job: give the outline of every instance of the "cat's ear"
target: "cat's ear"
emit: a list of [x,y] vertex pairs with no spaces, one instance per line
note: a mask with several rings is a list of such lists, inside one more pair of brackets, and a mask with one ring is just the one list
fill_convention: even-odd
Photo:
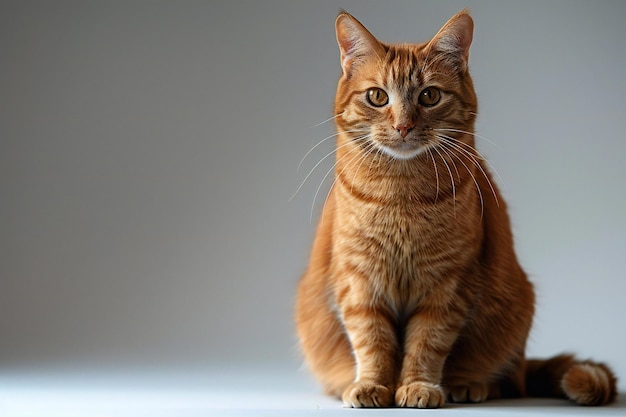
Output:
[[473,20],[469,14],[468,9],[464,9],[453,17],[446,23],[429,43],[428,47],[436,51],[447,55],[449,59],[455,62],[463,72],[467,69],[470,47],[473,37]]
[[357,66],[369,59],[384,56],[384,48],[378,40],[355,18],[343,10],[336,19],[336,35],[341,54],[341,65],[344,74],[349,77]]

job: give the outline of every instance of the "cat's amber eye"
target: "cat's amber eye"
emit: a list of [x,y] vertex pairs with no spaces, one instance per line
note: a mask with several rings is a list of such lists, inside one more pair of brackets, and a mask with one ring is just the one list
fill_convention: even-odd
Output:
[[421,92],[419,96],[419,104],[426,107],[430,107],[436,105],[440,101],[441,97],[441,92],[438,88],[432,87],[428,87]]
[[387,104],[389,100],[387,93],[383,90],[379,88],[370,88],[366,94],[367,101],[373,106],[377,107],[381,107]]

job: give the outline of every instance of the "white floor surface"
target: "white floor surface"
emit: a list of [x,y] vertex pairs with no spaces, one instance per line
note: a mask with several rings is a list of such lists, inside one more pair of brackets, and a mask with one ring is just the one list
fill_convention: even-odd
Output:
[[626,416],[626,393],[622,393],[615,405],[597,408],[576,406],[564,400],[541,399],[502,400],[470,405],[450,405],[438,410],[390,409],[346,409],[339,401],[322,395],[313,381],[304,373],[258,369],[237,370],[225,369],[211,372],[185,372],[81,373],[73,372],[11,373],[0,375],[0,417],[85,417],[168,416],[179,417],[222,416],[226,417],[279,416],[289,417],[306,416],[348,416],[352,417],[387,416]]

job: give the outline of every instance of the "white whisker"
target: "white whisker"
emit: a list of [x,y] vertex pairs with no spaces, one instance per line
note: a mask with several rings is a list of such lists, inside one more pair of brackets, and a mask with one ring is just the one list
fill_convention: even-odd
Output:
[[452,172],[447,162],[443,156],[439,151],[437,147],[433,147],[435,148],[432,148],[440,157],[442,161],[448,170],[451,181],[453,197],[454,210],[456,214],[456,187],[452,173]]
[[[496,202],[496,205],[500,206],[499,205],[497,194],[494,188],[488,175],[474,154],[463,148],[459,145],[459,141],[453,138],[448,137],[444,135],[438,134],[438,138],[448,145],[456,149],[467,156],[481,172],[488,184],[490,188]],[[488,164],[493,168],[491,164],[485,159],[482,159]],[[473,148],[474,152],[478,152]]]
[[367,151],[366,153],[362,155],[361,162],[355,171],[353,175],[351,187],[351,192],[353,191],[355,182],[356,176],[359,171],[360,170],[363,163],[372,152],[376,149],[376,145],[370,142],[367,147]]
[[466,145],[472,152],[467,151],[459,146],[459,149],[465,152],[473,161],[482,172],[486,179],[489,185],[496,200],[497,205],[499,205],[497,196],[493,186],[489,177],[484,170],[483,166],[476,160],[479,159],[485,162],[491,170],[493,170],[502,184],[506,190],[506,186],[502,178],[499,173],[494,166],[490,163],[488,159],[483,156],[478,150],[452,137],[446,135],[440,134],[436,134],[440,139],[445,140],[452,145],[453,144],[458,146],[460,144]]
[[439,139],[455,147],[460,151],[470,155],[475,159],[480,160],[486,160],[484,157],[476,148],[450,136],[445,135],[437,132],[436,137]]
[[[290,198],[288,201],[292,201],[315,170],[321,163],[336,152],[336,150],[349,145],[352,142],[349,142],[335,149],[327,154],[319,161],[315,164],[315,165],[309,172],[299,186],[295,192]],[[359,141],[359,138],[354,139]]]
[[379,147],[376,146],[375,149],[376,153],[377,154],[372,157],[368,168],[367,177],[369,177],[373,162],[377,159],[378,159],[380,165],[381,153],[381,151]]
[[[335,163],[328,171],[322,179],[315,193],[311,208],[310,215],[310,222],[312,222],[313,213],[316,199],[327,177],[334,171],[338,164],[352,153],[356,151],[357,155],[350,160],[346,167],[357,157],[359,156],[359,147],[349,151],[342,157],[338,159]],[[354,141],[361,141],[366,140],[371,135],[366,135],[359,137],[355,138]],[[337,150],[352,144],[352,141],[351,141],[337,148]],[[331,190],[337,179],[335,178],[331,186]]]
[[451,155],[445,147],[441,146],[439,146],[439,149],[444,152],[444,153],[450,157],[450,161],[452,164],[455,170],[457,177],[457,179],[460,183],[460,174],[456,165],[453,160]]
[[[481,189],[477,180],[472,171],[462,159],[462,158],[451,150],[451,155],[460,161],[463,166],[464,166],[471,177],[476,187],[479,197],[481,205],[481,220],[483,219],[484,211],[484,201]],[[455,148],[463,152],[467,152],[456,145],[456,144],[444,141],[442,145],[452,146],[454,150]],[[468,154],[469,157],[475,165],[477,163],[473,158],[471,154]],[[443,151],[444,146],[440,147]]]
[[475,133],[463,130],[446,128],[435,128],[432,130],[437,131],[441,131],[454,132],[458,133],[467,134],[483,140],[497,147],[499,146],[493,141],[485,137]]
[[439,189],[439,176],[438,171],[434,157],[430,148],[427,148],[427,151],[430,156],[433,163],[434,170],[436,178],[436,190],[435,203],[436,203],[438,199]]
[[[331,139],[341,134],[342,132],[337,132],[323,139],[316,144],[304,155],[299,164],[297,168],[297,171],[299,171],[302,165],[305,160],[310,154],[310,153],[327,140]],[[358,130],[352,130],[343,132],[344,133],[362,133],[368,131],[365,129],[360,129]]]
[[343,112],[339,114],[338,114],[327,119],[319,123],[309,127],[312,128],[318,127],[328,122],[337,118],[338,117],[342,116],[345,113]]
[[466,151],[472,153],[476,153],[475,158],[480,160],[487,161],[487,159],[474,147],[462,141],[451,136],[445,135],[441,133],[436,133],[436,136],[441,139],[447,139],[456,145],[465,148]]

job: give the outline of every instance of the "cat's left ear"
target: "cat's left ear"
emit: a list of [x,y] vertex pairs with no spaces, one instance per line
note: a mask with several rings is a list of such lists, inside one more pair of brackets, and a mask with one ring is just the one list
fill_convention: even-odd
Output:
[[379,57],[384,56],[384,48],[378,40],[355,18],[343,10],[336,19],[336,35],[341,54],[341,64],[344,75],[350,77],[355,69],[363,63],[371,59],[379,59]]
[[461,71],[465,71],[468,67],[469,53],[470,46],[473,38],[473,20],[469,14],[468,9],[464,9],[453,17],[446,23],[429,43],[428,47],[445,54],[449,56],[450,60],[455,61]]

